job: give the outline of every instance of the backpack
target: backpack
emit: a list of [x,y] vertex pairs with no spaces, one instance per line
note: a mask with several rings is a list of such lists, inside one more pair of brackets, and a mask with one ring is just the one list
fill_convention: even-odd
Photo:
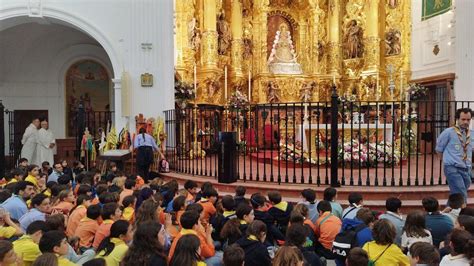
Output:
[[352,248],[357,247],[357,233],[367,227],[365,224],[361,224],[357,226],[349,228],[337,234],[333,243],[332,251],[336,257],[344,261],[345,261],[346,258],[349,252]]

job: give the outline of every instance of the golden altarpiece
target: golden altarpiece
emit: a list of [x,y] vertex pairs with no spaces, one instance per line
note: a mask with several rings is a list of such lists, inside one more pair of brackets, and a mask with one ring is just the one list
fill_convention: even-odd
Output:
[[[225,101],[225,69],[228,69],[227,87],[229,96],[237,87],[246,94],[251,91],[251,103],[270,103],[312,101],[329,101],[332,83],[336,83],[339,95],[355,95],[357,99],[362,101],[387,100],[400,100],[404,98],[403,92],[410,75],[410,63],[411,1],[391,0],[176,0],[176,26],[175,33],[177,54],[176,70],[185,82],[192,84],[196,75],[197,91],[197,103],[223,105]],[[280,59],[284,54],[290,55],[289,62],[295,66],[276,70],[271,64],[271,60]],[[289,39],[290,47],[287,53],[278,53],[278,45]]]

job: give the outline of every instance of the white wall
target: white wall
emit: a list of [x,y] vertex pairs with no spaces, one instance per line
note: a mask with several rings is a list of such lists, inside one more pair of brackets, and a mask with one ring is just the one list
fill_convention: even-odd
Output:
[[[412,53],[411,61],[412,73],[412,79],[418,79],[455,72],[455,65],[456,61],[455,54],[457,42],[454,41],[456,34],[455,28],[460,23],[454,23],[455,12],[451,11],[425,21],[421,21],[422,9],[422,0],[412,0],[412,33],[411,37]],[[439,46],[439,53],[436,55],[432,52],[435,45]],[[451,28],[447,25],[452,24]],[[467,2],[472,0],[463,0]],[[462,0],[456,1],[461,3]]]
[[[81,53],[89,54],[92,50],[77,45],[97,45],[93,40],[97,41],[104,49],[110,62],[112,77],[117,85],[114,94],[115,103],[113,107],[117,114],[115,122],[119,130],[128,123],[134,128],[134,115],[142,113],[147,117],[163,116],[163,111],[174,107],[173,9],[173,0],[81,0],[69,1],[47,0],[1,0],[0,9],[0,43],[8,43],[8,38],[3,38],[4,29],[23,22],[17,18],[37,16],[44,18],[33,19],[40,23],[48,23],[48,18],[53,18],[70,27],[63,32],[35,37],[62,43],[67,46],[47,45],[43,48],[49,47],[48,54],[52,56],[61,50],[78,48],[73,53]],[[49,113],[64,112],[57,82],[63,73],[59,73],[54,69],[49,69],[53,74],[57,74],[56,78],[45,79],[37,67],[44,67],[33,64],[29,69],[26,65],[48,57],[42,53],[38,53],[33,39],[25,35],[20,44],[9,44],[17,56],[23,58],[18,63],[19,67],[15,73],[16,77],[28,77],[19,91],[9,92],[7,100],[7,91],[12,85],[5,82],[11,78],[0,78],[0,95],[8,109],[12,109],[24,102],[29,109],[38,108],[43,109],[47,106],[52,109]],[[130,117],[121,117],[120,79],[123,71],[129,72],[131,80],[130,97],[129,101],[131,108]],[[63,43],[71,27],[79,29],[92,38]],[[146,72],[154,74],[154,87],[140,87],[140,75]],[[1,66],[8,59],[4,52],[0,50]],[[142,43],[151,43],[151,49],[142,49]],[[57,125],[52,125],[60,132],[64,135],[64,127],[61,131]],[[29,95],[42,96],[42,101],[37,96],[33,100]],[[91,53],[105,60],[102,55],[98,55],[96,51]],[[58,115],[58,123],[64,120]],[[78,38],[77,32],[73,35]],[[12,100],[14,96],[19,98]],[[27,101],[25,97],[30,97]]]
[[105,51],[96,41],[84,33],[66,26],[56,24],[42,25],[35,23],[25,23],[2,31],[0,40],[1,60],[3,66],[0,70],[0,98],[7,109],[12,110],[48,110],[50,127],[55,134],[56,138],[64,138],[66,121],[65,112],[65,73],[70,66],[81,59],[92,59],[98,61],[108,69],[111,75],[111,64]]
[[456,0],[456,37],[456,47],[457,47],[455,55],[456,65],[456,74],[457,78],[455,82],[455,96],[457,100],[468,100],[473,101],[474,99],[474,36],[474,1],[470,0]]

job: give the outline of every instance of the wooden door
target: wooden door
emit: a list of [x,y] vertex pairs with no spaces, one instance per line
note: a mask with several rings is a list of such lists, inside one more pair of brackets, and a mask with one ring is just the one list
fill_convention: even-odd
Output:
[[48,110],[14,110],[14,135],[15,159],[14,157],[15,163],[19,159],[18,157],[21,151],[22,146],[21,141],[23,135],[26,129],[34,118],[44,119],[48,119]]

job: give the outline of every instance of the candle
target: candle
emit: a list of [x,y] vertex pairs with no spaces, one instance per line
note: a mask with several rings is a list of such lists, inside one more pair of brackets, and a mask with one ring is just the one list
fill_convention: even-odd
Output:
[[403,83],[403,71],[404,70],[400,69],[400,96],[403,100],[402,96],[404,92]]
[[194,64],[194,69],[193,78],[195,98],[197,95],[197,66],[195,62]]
[[251,101],[251,71],[249,68],[248,77],[248,100],[250,104]]
[[225,100],[227,100],[227,66],[225,66],[224,73],[224,78],[225,80],[224,79],[225,89]]
[[333,76],[333,85],[336,86],[336,77],[334,73]]

